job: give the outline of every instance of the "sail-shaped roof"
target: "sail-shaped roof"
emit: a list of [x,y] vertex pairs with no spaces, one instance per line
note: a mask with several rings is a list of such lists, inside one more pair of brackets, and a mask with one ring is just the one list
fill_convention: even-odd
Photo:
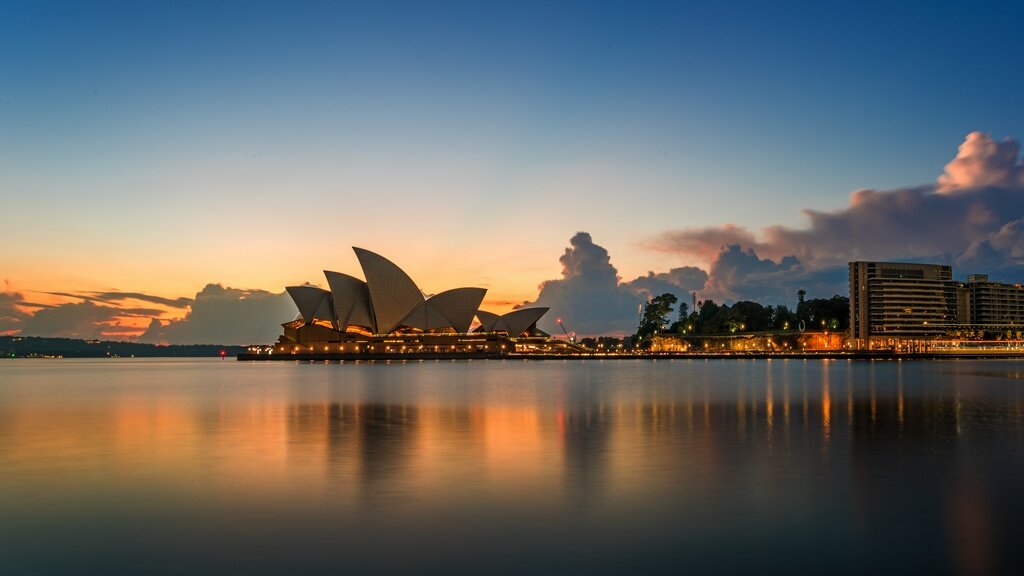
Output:
[[451,322],[427,301],[423,301],[398,324],[401,326],[405,326],[422,330],[427,330],[450,327]]
[[[298,308],[303,320],[307,324],[313,322],[314,318],[319,318],[324,320],[333,321],[333,315],[330,311],[330,292],[315,286],[310,285],[286,286],[286,290],[292,298]],[[324,308],[325,300],[327,305],[326,309]]]
[[369,296],[375,322],[376,332],[384,334],[389,333],[399,326],[400,322],[424,301],[423,295],[408,275],[391,261],[373,252],[357,247],[353,247],[364,273],[369,292]]
[[343,331],[350,325],[355,325],[369,328],[376,331],[366,282],[352,276],[337,272],[324,270],[324,273],[330,287],[334,308],[336,328]]
[[532,308],[519,308],[502,316],[498,324],[503,324],[505,329],[511,337],[517,337],[527,330],[530,326],[537,322],[550,308],[544,307],[534,307]]
[[486,289],[480,288],[467,287],[451,289],[435,295],[427,300],[427,304],[440,313],[458,333],[467,333],[472,322],[486,293]]
[[496,324],[500,319],[500,315],[482,310],[477,310],[476,315],[481,324],[482,331],[489,332],[495,331]]
[[489,332],[507,332],[510,337],[519,337],[538,321],[549,309],[548,307],[533,307],[531,308],[520,308],[501,316],[487,311],[479,310],[475,313],[481,324],[480,331]]

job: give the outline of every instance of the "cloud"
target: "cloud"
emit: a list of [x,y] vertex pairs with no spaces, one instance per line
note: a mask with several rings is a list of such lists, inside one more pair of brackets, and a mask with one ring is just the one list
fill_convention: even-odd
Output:
[[[836,272],[852,260],[914,260],[972,267],[967,272],[986,272],[1007,278],[1024,272],[1024,255],[1021,242],[1024,228],[1024,166],[1020,160],[1020,145],[1010,138],[998,143],[984,133],[971,132],[936,183],[885,191],[859,190],[852,193],[848,207],[832,212],[804,210],[810,224],[805,228],[770,226],[756,233],[734,225],[668,231],[654,238],[649,247],[687,257],[702,257],[709,261],[708,293],[723,298],[770,299],[773,285],[777,296],[786,294],[795,283],[816,283],[846,292]],[[765,259],[783,269],[775,270],[763,263]]]
[[0,335],[15,332],[21,329],[25,320],[30,316],[19,309],[18,306],[22,303],[23,295],[18,292],[11,292],[5,291],[0,293]]
[[[53,337],[139,339],[146,342],[236,344],[273,342],[280,333],[279,323],[294,318],[296,309],[286,293],[275,294],[266,291],[225,288],[217,284],[209,284],[194,298],[165,298],[137,292],[87,292],[83,293],[49,292],[45,293],[77,300],[61,304],[35,304],[24,301],[21,292],[0,292],[0,333],[20,333],[24,335]],[[184,319],[167,321],[159,319],[167,314],[166,307],[179,309],[185,306],[189,311]],[[166,308],[124,306],[129,301],[149,302]],[[26,308],[38,308],[35,313],[22,312]]]
[[119,316],[132,317],[150,317],[162,315],[163,311],[158,309],[150,308],[134,308],[118,307]]
[[179,309],[186,308],[194,301],[190,298],[182,297],[173,299],[136,292],[119,292],[115,291],[95,292],[76,293],[60,292],[43,292],[46,294],[104,304],[115,304],[127,300],[137,300]]
[[[113,324],[115,325],[110,325],[104,326],[101,332],[101,336],[105,338],[111,338],[116,340],[135,339],[139,334],[140,330],[139,326]],[[153,320],[159,321],[154,318]]]
[[995,270],[1011,268],[1024,269],[1024,220],[1015,220],[1005,224],[995,233],[979,241],[973,243],[957,258],[956,265],[984,270]]
[[759,258],[753,249],[743,249],[736,243],[722,249],[710,268],[709,278],[704,296],[719,301],[751,300],[763,302],[778,302],[786,300],[789,295],[789,284],[792,278],[804,275],[803,265],[793,256],[784,257],[777,263],[769,259]]
[[562,266],[562,278],[544,281],[540,286],[537,299],[533,302],[525,302],[522,306],[546,306],[552,309],[540,321],[540,328],[551,333],[557,331],[556,318],[562,318],[567,328],[583,335],[625,332],[634,329],[637,323],[637,309],[646,299],[628,286],[620,284],[616,268],[612,265],[607,250],[593,242],[589,233],[579,232],[570,239],[570,246],[559,259]]
[[154,318],[141,338],[142,341],[175,344],[253,344],[274,342],[281,333],[280,323],[292,320],[296,313],[296,308],[286,293],[273,293],[261,290],[236,289],[215,284],[209,284],[197,294],[185,318],[165,324]]
[[108,328],[118,326],[116,319],[122,314],[120,310],[114,307],[99,305],[91,301],[68,303],[41,309],[23,321],[21,335],[31,336],[94,339],[102,337]]
[[762,247],[752,232],[743,227],[732,224],[724,224],[719,226],[686,229],[666,232],[661,234],[646,244],[646,248],[656,251],[668,252],[685,257],[692,257],[704,262],[711,262],[715,260],[723,248],[730,245],[739,245],[757,249]]
[[[934,187],[923,186],[889,191],[860,190],[854,193],[848,206],[836,212],[805,211],[811,225],[803,229],[774,226],[764,229],[759,240],[738,241],[720,245],[720,231],[713,228],[690,229],[668,232],[655,239],[661,249],[685,255],[713,252],[717,255],[723,247],[734,244],[753,249],[760,255],[776,260],[792,255],[809,268],[832,266],[859,259],[941,258],[964,251],[971,243],[981,241],[996,233],[1008,220],[1005,215],[1019,215],[1024,207],[1024,195],[1017,189],[987,188],[952,194],[935,194]],[[744,231],[752,239],[754,234]],[[730,235],[742,236],[734,231]]]
[[802,286],[812,286],[831,296],[835,287],[845,284],[846,267],[809,272],[792,255],[776,261],[759,257],[754,250],[731,244],[718,250],[709,271],[693,266],[678,267],[659,273],[652,272],[628,282],[621,282],[607,250],[593,242],[589,233],[579,231],[570,241],[570,246],[560,258],[563,278],[543,282],[539,287],[539,294],[535,302],[525,302],[523,306],[548,306],[552,310],[541,320],[540,327],[549,332],[560,330],[555,323],[557,318],[562,318],[566,326],[580,335],[621,334],[634,332],[638,321],[638,307],[654,296],[668,292],[687,302],[690,292],[697,291],[699,298],[719,301],[752,300],[773,304],[795,300],[795,293]]
[[638,308],[651,297],[668,292],[684,300],[690,291],[703,289],[708,277],[707,272],[695,267],[680,267],[661,273],[650,272],[629,282],[622,282],[606,249],[594,243],[591,234],[579,232],[570,239],[570,245],[559,259],[562,266],[562,278],[544,281],[540,286],[537,299],[533,302],[525,302],[523,306],[547,306],[552,309],[540,322],[540,328],[551,333],[560,332],[555,320],[562,318],[566,327],[579,335],[624,334],[634,331],[638,322]]
[[704,290],[709,277],[707,272],[700,268],[691,266],[670,269],[668,272],[656,273],[650,270],[646,276],[641,276],[628,283],[628,286],[647,298],[653,297],[665,293],[671,293],[682,299],[690,292]]
[[1008,138],[1000,142],[993,141],[988,135],[981,132],[971,132],[960,146],[956,158],[946,165],[944,173],[938,180],[938,192],[946,193],[965,188],[989,187],[1018,188],[1024,186],[1024,167],[1020,160],[1020,146],[1018,142]]
[[[183,297],[173,299],[156,296],[138,292],[123,292],[109,291],[107,292],[88,292],[86,294],[102,301],[109,302],[119,302],[125,300],[135,300],[157,304],[173,308],[186,308],[192,304],[193,300],[189,298]],[[81,294],[77,297],[84,297]]]
[[[28,336],[61,337],[93,339],[115,337],[119,339],[135,339],[145,330],[139,324],[138,319],[146,319],[162,316],[167,311],[157,308],[124,306],[118,303],[127,300],[140,300],[177,308],[181,299],[169,299],[137,293],[104,292],[88,293],[42,292],[46,294],[77,300],[60,304],[45,304],[28,302],[20,299],[16,303],[20,309],[36,308],[35,313],[26,313],[17,318],[17,322],[7,321],[8,328],[0,328],[0,332],[16,332]],[[6,323],[0,319],[0,325]]]

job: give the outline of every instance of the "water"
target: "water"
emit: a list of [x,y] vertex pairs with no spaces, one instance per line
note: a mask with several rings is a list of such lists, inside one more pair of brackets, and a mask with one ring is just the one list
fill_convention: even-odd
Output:
[[740,360],[545,362],[497,361],[342,365],[127,359],[0,362],[0,574],[98,573],[258,573],[440,571],[470,573],[683,571],[789,573],[801,571],[964,574],[1012,572],[1024,557],[1018,540],[1024,503],[1024,363],[1009,361],[882,362]]

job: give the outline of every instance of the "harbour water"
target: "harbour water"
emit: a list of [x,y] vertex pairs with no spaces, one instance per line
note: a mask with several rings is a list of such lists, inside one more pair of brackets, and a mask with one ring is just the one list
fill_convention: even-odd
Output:
[[510,573],[540,572],[635,573],[645,570],[703,573],[790,573],[794,572],[976,574],[1013,572],[1024,558],[1019,540],[1024,509],[1024,361],[861,361],[781,360],[487,361],[336,364],[124,359],[120,360],[13,360],[0,362],[0,574],[401,572]]

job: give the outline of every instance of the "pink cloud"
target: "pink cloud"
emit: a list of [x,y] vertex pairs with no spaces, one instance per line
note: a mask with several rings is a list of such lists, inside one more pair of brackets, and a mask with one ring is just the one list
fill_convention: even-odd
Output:
[[[916,259],[985,267],[984,273],[1024,266],[1019,230],[1024,229],[1024,168],[1020,156],[1020,146],[1013,138],[997,142],[984,133],[972,132],[966,137],[955,158],[948,163],[936,183],[881,191],[864,189],[853,192],[846,207],[833,211],[803,210],[810,223],[805,227],[769,226],[755,232],[731,224],[669,231],[656,236],[648,247],[710,262],[707,294],[722,298],[750,298],[772,294],[769,286],[806,280],[832,278],[820,286],[843,290],[838,272],[824,275],[819,272],[840,270],[850,260],[885,260]],[[787,272],[780,275],[761,259],[776,263]]]
[[1024,167],[1020,160],[1020,146],[1018,142],[1008,138],[996,143],[988,134],[976,131],[969,134],[959,148],[957,156],[945,166],[944,174],[938,178],[938,193],[950,193],[964,188],[995,187],[1011,188],[1024,186]]

